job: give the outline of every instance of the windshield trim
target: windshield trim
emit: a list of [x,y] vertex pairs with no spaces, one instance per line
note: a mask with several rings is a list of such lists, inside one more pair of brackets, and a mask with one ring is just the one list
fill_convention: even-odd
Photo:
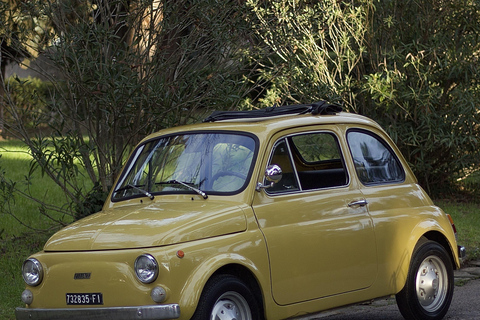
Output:
[[[115,203],[133,199],[146,197],[146,194],[138,194],[118,199],[114,199],[115,192],[119,189],[131,168],[134,162],[142,151],[146,144],[156,140],[182,135],[205,134],[221,134],[240,135],[249,137],[253,139],[255,147],[254,146],[252,161],[245,182],[242,187],[234,191],[207,191],[208,196],[212,195],[229,196],[238,194],[244,191],[251,181],[251,177],[253,172],[258,155],[259,145],[259,139],[255,134],[243,131],[227,130],[192,130],[190,131],[181,131],[163,135],[159,135],[145,140],[138,144],[132,152],[113,188],[110,197],[110,201]],[[193,194],[198,195],[198,193],[193,190],[184,190],[163,191],[155,192],[151,192],[152,196],[178,194],[191,195]]]

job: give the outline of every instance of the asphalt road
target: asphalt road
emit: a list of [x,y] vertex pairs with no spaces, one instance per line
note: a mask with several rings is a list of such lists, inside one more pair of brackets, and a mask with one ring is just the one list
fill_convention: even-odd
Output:
[[[357,305],[325,312],[324,313],[308,319],[335,320],[405,320],[398,310],[394,297],[389,299],[377,300],[369,304]],[[480,279],[475,280],[471,280],[460,286],[455,286],[454,296],[449,310],[444,320],[480,320]]]

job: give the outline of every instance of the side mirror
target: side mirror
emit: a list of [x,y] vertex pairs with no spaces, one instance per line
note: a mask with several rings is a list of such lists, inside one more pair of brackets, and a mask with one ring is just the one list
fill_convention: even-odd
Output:
[[279,182],[282,178],[282,171],[281,167],[275,164],[271,165],[269,165],[265,170],[265,179],[271,183],[267,185],[265,185],[259,182],[256,187],[256,191],[260,191],[262,189],[270,188],[274,186],[274,184]]

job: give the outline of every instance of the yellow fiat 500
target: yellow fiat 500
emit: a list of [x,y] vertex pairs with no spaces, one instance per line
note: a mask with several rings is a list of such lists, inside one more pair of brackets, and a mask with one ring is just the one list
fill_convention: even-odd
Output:
[[336,106],[321,102],[308,105],[287,106],[246,112],[214,112],[204,123],[164,130],[145,138],[132,153],[101,211],[68,226],[51,237],[42,251],[29,257],[23,264],[23,276],[27,286],[21,297],[26,307],[16,309],[16,319],[280,319],[300,317],[332,308],[395,294],[400,313],[407,319],[442,319],[449,307],[454,291],[453,270],[459,267],[465,252],[456,242],[453,220],[435,205],[420,186],[397,148],[380,126],[368,118],[343,112]]

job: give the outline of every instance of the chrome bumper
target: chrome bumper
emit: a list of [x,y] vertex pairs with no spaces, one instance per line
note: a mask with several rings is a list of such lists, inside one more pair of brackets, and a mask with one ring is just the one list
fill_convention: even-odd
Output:
[[50,309],[41,309],[19,308],[16,309],[15,314],[17,320],[61,320],[65,319],[70,320],[88,320],[93,319],[98,320],[102,319],[103,320],[113,319],[118,320],[129,320],[134,319],[145,320],[168,319],[176,319],[180,317],[180,308],[178,304],[170,304],[168,305],[155,305],[132,307],[89,308],[72,308]]
[[466,251],[465,247],[461,246],[458,246],[458,254],[460,262],[463,263],[465,261],[466,257]]

